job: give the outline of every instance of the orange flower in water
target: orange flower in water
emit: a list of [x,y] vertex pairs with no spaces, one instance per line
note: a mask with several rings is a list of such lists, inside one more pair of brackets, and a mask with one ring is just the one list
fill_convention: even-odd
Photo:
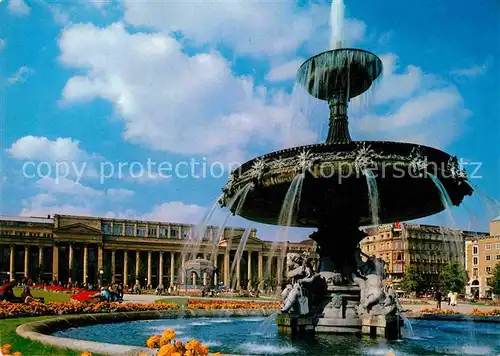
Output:
[[92,356],[92,353],[90,352],[84,352],[79,356]]
[[384,356],[397,356],[393,353],[389,353]]
[[208,356],[209,347],[206,345],[199,345],[198,349],[198,353],[202,356]]
[[10,354],[10,353],[12,350],[12,345],[8,344],[6,344],[2,346],[1,349],[2,354]]
[[16,352],[15,352],[11,355],[14,356],[22,356],[22,353],[18,351]]
[[161,341],[160,337],[156,335],[154,335],[147,339],[146,343],[147,347],[151,349],[155,348],[159,346]]
[[175,344],[176,348],[182,348],[183,346],[183,345],[182,341],[178,340]]

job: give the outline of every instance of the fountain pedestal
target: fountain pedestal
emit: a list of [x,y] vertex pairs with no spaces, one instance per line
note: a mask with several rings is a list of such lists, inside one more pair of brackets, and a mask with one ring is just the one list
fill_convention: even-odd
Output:
[[360,301],[360,288],[356,286],[342,286],[328,285],[326,294],[323,298],[323,305],[318,309],[323,311],[318,313],[315,317],[316,332],[323,333],[360,333],[362,324],[356,309]]
[[397,315],[384,315],[372,316],[368,315],[362,318],[362,333],[370,335],[372,337],[381,337],[385,338],[389,340],[395,340],[401,338],[401,329],[403,326],[403,321],[400,316],[396,314]]

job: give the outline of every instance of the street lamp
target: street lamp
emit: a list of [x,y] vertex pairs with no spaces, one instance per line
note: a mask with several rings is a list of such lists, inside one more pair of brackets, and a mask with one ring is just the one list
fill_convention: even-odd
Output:
[[102,287],[103,285],[103,279],[104,271],[105,270],[101,269],[99,271],[99,287]]

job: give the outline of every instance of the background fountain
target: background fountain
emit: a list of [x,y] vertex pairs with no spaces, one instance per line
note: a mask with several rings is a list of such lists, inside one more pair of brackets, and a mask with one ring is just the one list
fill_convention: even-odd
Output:
[[[234,213],[253,221],[277,225],[318,228],[310,237],[317,242],[320,259],[319,271],[311,272],[306,257],[289,256],[290,284],[283,295],[291,306],[284,309],[277,319],[279,330],[293,332],[313,329],[319,332],[348,333],[353,332],[382,333],[391,338],[398,336],[389,330],[400,329],[394,293],[382,287],[384,265],[382,260],[361,255],[358,244],[365,235],[358,226],[416,219],[437,213],[452,205],[458,206],[466,195],[473,194],[465,173],[459,166],[457,158],[434,148],[410,143],[375,141],[353,141],[349,133],[347,112],[349,101],[367,91],[382,72],[382,62],[375,54],[360,49],[343,48],[343,1],[335,0],[332,4],[332,49],[308,59],[298,70],[297,82],[314,97],[328,102],[330,112],[328,136],[325,143],[291,148],[267,154],[245,163],[233,172],[228,183],[223,189],[222,205],[227,206]],[[308,305],[304,307],[305,295]]]

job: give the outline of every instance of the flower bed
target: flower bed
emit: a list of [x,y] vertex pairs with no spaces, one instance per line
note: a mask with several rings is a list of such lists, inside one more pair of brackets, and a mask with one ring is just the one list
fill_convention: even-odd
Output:
[[130,303],[113,303],[101,302],[97,303],[77,302],[50,302],[45,304],[36,302],[27,304],[23,304],[4,302],[0,302],[0,318],[5,318],[31,316],[54,315],[79,314],[121,312],[141,311],[160,310],[174,310],[179,308],[178,304],[170,303],[152,303],[148,304]]
[[279,302],[270,302],[248,301],[240,301],[218,300],[189,300],[186,308],[193,309],[201,309],[205,310],[222,309],[279,309]]
[[500,316],[500,309],[495,309],[487,311],[482,311],[478,309],[472,309],[474,310],[470,313],[460,313],[456,311],[452,310],[445,309],[429,308],[425,308],[420,311],[422,314],[447,315],[462,315],[485,316]]

